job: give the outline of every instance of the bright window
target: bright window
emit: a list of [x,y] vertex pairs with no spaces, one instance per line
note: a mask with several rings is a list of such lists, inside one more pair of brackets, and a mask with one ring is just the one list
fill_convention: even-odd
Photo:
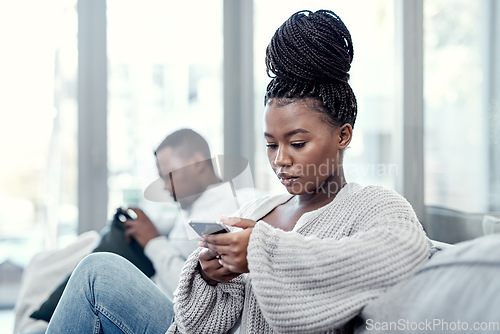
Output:
[[483,98],[484,88],[483,57],[488,51],[483,43],[484,32],[482,24],[484,16],[481,10],[481,2],[466,0],[435,0],[425,1],[424,12],[424,51],[425,151],[425,203],[468,212],[488,212],[488,184],[489,180],[488,155],[489,142],[488,137],[488,108]]
[[223,142],[222,61],[222,1],[198,1],[194,2],[108,0],[108,79],[108,127],[109,209],[110,213],[116,206],[138,204],[143,198],[142,191],[157,175],[153,151],[167,134],[182,127],[189,127],[203,135],[209,143],[213,154],[222,154]]
[[44,2],[24,0],[13,2],[1,2],[0,7],[0,39],[2,46],[0,57],[0,110],[2,117],[0,124],[0,155],[2,159],[0,166],[0,235],[5,236],[16,236],[20,238],[34,238],[27,247],[20,249],[21,253],[33,253],[40,245],[55,246],[57,234],[75,234],[77,217],[76,200],[76,108],[77,32],[76,1],[48,1]]
[[[78,214],[77,206],[76,95],[77,53],[77,24],[76,1],[48,1],[20,0],[0,2],[0,43],[2,47],[0,54],[0,155],[0,265],[4,268],[23,268],[31,259],[34,254],[43,249],[61,246],[73,239],[76,234]],[[2,283],[0,287],[0,307],[13,307],[19,288],[14,277],[9,276],[13,271],[2,271]],[[0,323],[0,327],[7,332],[11,324]]]

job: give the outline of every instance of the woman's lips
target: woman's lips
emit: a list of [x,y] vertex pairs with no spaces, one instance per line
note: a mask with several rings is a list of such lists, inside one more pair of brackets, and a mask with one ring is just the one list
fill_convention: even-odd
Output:
[[278,173],[278,175],[277,175],[283,185],[287,186],[291,186],[298,178],[298,177],[284,173]]

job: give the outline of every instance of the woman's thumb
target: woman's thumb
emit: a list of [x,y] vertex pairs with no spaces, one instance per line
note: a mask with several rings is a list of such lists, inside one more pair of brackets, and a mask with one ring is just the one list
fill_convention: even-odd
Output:
[[252,220],[235,217],[227,217],[221,216],[220,218],[223,223],[229,226],[232,226],[241,228],[245,229],[249,228],[253,228],[255,226],[256,222]]

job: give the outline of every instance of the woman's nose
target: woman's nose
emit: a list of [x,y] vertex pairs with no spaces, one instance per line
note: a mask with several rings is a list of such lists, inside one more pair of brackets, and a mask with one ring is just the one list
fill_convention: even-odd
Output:
[[276,153],[275,159],[274,160],[274,164],[278,166],[288,166],[292,165],[292,160],[286,149],[283,147],[279,147]]

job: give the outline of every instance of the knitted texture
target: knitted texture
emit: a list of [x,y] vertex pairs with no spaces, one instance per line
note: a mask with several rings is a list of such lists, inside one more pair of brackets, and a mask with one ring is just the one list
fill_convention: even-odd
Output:
[[[346,325],[369,301],[374,299],[389,287],[409,276],[429,258],[429,245],[424,232],[410,204],[396,192],[379,186],[362,187],[352,183],[345,186],[332,202],[321,208],[304,214],[298,221],[294,231],[286,232],[259,221],[254,228],[249,241],[247,259],[250,273],[213,287],[208,285],[199,274],[198,259],[199,249],[192,254],[184,267],[175,301],[175,321],[167,333],[226,333],[241,315],[242,319],[240,333],[346,333]],[[275,207],[289,199],[290,195],[262,198],[240,210],[241,217],[259,220]]]

